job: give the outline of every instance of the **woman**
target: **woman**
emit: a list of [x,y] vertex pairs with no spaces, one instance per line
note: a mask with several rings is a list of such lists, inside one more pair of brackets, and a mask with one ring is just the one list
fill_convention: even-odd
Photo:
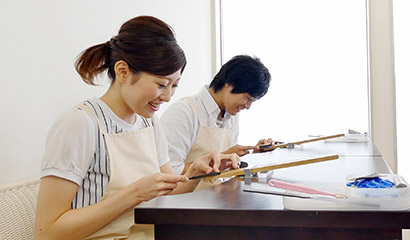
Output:
[[132,19],[123,24],[118,34],[109,41],[86,49],[79,57],[76,63],[76,69],[86,83],[93,85],[96,77],[106,71],[112,82],[106,93],[100,98],[89,99],[63,114],[54,124],[47,137],[46,151],[41,167],[41,181],[38,199],[35,233],[37,239],[136,239],[153,238],[153,227],[133,224],[133,208],[140,203],[162,195],[189,192],[195,188],[200,180],[188,180],[188,177],[208,173],[229,167],[237,168],[240,160],[236,154],[222,154],[214,152],[196,159],[185,175],[174,175],[169,161],[166,138],[160,123],[154,114],[163,102],[168,102],[174,93],[186,64],[184,52],[176,42],[172,29],[161,20],[147,16],[140,16]]

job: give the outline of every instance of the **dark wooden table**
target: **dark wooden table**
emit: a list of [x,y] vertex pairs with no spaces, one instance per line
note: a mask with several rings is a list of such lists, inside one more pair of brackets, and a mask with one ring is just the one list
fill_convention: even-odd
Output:
[[[410,210],[365,209],[365,207],[329,209],[323,208],[314,209],[304,208],[291,210],[286,207],[282,196],[244,192],[244,189],[266,185],[262,183],[252,183],[246,186],[240,178],[234,178],[222,184],[205,190],[180,195],[160,197],[135,208],[135,223],[155,224],[155,233],[156,239],[290,239],[401,239],[401,229],[410,229]],[[310,145],[292,152],[288,149],[265,155],[257,160],[256,155],[243,158],[252,164],[270,160],[278,162],[278,159],[308,156],[320,153],[326,154],[327,149],[332,153],[337,152],[343,157],[333,161],[279,170],[275,170],[273,177],[281,179],[285,179],[297,182],[321,182],[339,189],[344,186],[345,176],[352,173],[376,172],[385,173],[391,172],[381,156],[371,143],[358,145],[334,143],[330,146],[323,144]]]

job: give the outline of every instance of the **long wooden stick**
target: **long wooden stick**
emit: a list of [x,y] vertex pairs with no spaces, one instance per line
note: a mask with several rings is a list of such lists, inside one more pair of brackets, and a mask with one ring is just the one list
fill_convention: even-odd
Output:
[[277,148],[284,148],[289,146],[290,145],[299,145],[305,143],[306,143],[323,140],[340,137],[345,136],[345,134],[338,134],[336,135],[327,136],[323,137],[315,138],[307,140],[300,141],[288,143],[274,145],[270,145],[260,146],[260,151],[264,152],[269,151],[271,151]]
[[[290,167],[297,166],[314,163],[321,162],[338,159],[340,157],[337,155],[329,155],[329,156],[314,158],[303,160],[289,162],[276,164],[269,165],[258,167],[253,168],[250,170],[252,174],[254,173],[272,170],[277,169],[286,168]],[[216,175],[214,174],[210,176],[202,176],[206,179],[213,180],[219,178],[223,178],[241,175],[244,175],[244,169],[233,169],[235,170],[231,170],[223,171]]]

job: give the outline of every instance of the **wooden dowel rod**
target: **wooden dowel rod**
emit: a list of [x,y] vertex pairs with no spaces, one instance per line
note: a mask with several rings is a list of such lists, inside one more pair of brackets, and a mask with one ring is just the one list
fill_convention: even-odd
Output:
[[346,135],[344,134],[336,134],[338,135],[334,135],[322,137],[312,139],[301,141],[295,142],[291,144],[297,145],[310,142],[323,140],[335,138],[341,137]]
[[335,138],[345,136],[345,134],[339,134],[335,135],[327,136],[323,137],[315,138],[307,140],[300,141],[288,143],[281,144],[275,145],[270,146],[263,149],[260,150],[264,152],[267,151],[271,151],[277,148],[284,148],[290,145],[299,145],[305,143],[306,143],[323,140]]
[[[261,172],[266,171],[277,169],[286,168],[290,167],[303,165],[320,162],[338,159],[340,157],[337,155],[331,155],[329,156],[321,157],[303,160],[295,161],[284,163],[269,165],[253,168],[251,169],[251,173]],[[244,175],[244,169],[236,169],[232,170],[222,171],[219,175],[207,177],[205,178],[213,180],[219,178],[223,178],[241,175]]]

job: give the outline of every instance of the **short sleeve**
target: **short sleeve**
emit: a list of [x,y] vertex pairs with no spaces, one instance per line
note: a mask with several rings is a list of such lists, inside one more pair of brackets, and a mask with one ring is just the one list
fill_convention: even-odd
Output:
[[86,174],[92,160],[94,152],[94,140],[97,133],[96,129],[96,125],[84,111],[76,108],[74,108],[62,114],[55,122],[51,128],[47,136],[45,154],[41,164],[41,177],[52,175],[72,181],[79,185]]

